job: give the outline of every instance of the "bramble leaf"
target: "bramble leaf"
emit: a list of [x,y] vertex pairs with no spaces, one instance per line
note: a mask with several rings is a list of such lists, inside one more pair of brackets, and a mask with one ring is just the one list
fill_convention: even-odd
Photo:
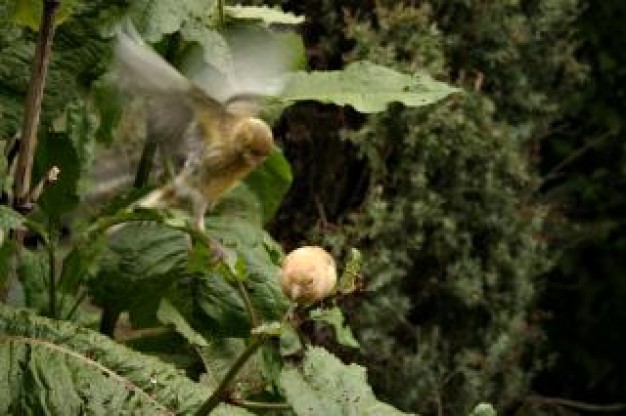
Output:
[[359,343],[355,338],[350,327],[346,325],[344,316],[341,310],[337,306],[329,309],[316,309],[310,312],[310,318],[315,321],[319,321],[324,322],[332,326],[338,343],[342,345],[354,348],[359,348]]
[[178,0],[140,0],[132,2],[129,11],[132,20],[146,41],[151,42],[157,42],[161,40],[164,35],[170,34],[179,31],[184,22],[190,19],[197,18],[201,18],[210,10],[214,7],[215,0],[191,0],[182,2]]
[[18,227],[22,225],[27,219],[14,210],[3,205],[0,205],[0,231],[5,232]]
[[363,113],[372,113],[384,111],[389,103],[398,102],[410,107],[418,107],[434,103],[460,90],[442,82],[436,81],[426,74],[404,74],[389,68],[366,61],[358,61],[350,64],[341,71],[319,71],[294,73],[281,96],[283,100],[292,101],[312,100],[339,105],[350,105],[356,110]]
[[[106,337],[84,328],[35,316],[27,312],[0,305],[0,414],[125,414],[152,415],[193,414],[210,393],[207,388],[196,383],[184,376],[178,369],[155,358],[135,352],[114,342]],[[238,408],[222,404],[212,414],[244,416],[251,413]]]
[[406,414],[376,399],[371,388],[367,383],[365,369],[355,364],[345,365],[339,359],[320,347],[311,347],[306,350],[304,361],[301,366],[286,366],[283,370],[279,381],[285,393],[297,416],[334,415],[372,415],[397,416]]

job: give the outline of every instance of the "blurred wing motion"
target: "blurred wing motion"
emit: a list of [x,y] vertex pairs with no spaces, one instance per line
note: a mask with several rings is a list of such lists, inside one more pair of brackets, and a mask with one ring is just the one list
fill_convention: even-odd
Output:
[[182,159],[182,170],[171,182],[149,194],[137,203],[138,206],[158,208],[176,206],[190,207],[198,228],[203,229],[205,211],[214,204],[222,194],[234,186],[264,160],[273,149],[273,139],[271,130],[267,124],[254,116],[258,111],[258,105],[241,90],[236,90],[232,81],[228,86],[229,94],[235,92],[246,99],[226,96],[222,98],[226,105],[212,97],[206,89],[188,80],[142,41],[131,26],[130,33],[118,32],[116,76],[121,89],[126,92],[146,97],[148,101],[148,138],[157,141],[160,151],[175,160]]

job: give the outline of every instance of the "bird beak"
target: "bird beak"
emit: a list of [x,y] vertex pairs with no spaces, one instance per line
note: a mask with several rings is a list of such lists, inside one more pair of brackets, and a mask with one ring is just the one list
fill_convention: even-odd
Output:
[[249,153],[248,152],[245,156],[246,160],[247,163],[253,166],[257,166],[261,164],[266,159],[266,155],[261,155]]

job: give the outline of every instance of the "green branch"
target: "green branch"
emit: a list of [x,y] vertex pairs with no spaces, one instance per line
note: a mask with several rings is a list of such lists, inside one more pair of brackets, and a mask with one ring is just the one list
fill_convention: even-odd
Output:
[[238,358],[224,377],[215,391],[200,408],[195,414],[195,416],[204,416],[209,414],[220,403],[227,399],[228,388],[240,370],[243,366],[265,341],[268,337],[265,335],[260,335],[252,338],[251,342],[246,349]]
[[52,220],[48,220],[48,230],[49,240],[46,246],[48,256],[49,270],[49,286],[48,290],[49,298],[49,316],[56,319],[57,315],[56,276],[56,234]]
[[244,282],[237,278],[237,289],[244,303],[247,312],[249,316],[252,328],[255,328],[259,326],[259,321],[253,306],[246,287],[245,288]]
[[292,406],[287,403],[279,402],[261,402],[231,398],[227,401],[234,405],[252,410],[291,410]]
[[225,9],[225,0],[217,0],[218,25],[218,30],[222,30],[224,29],[226,24]]

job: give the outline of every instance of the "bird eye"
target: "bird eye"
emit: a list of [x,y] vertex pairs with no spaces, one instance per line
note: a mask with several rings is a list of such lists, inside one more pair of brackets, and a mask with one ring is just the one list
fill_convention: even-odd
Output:
[[265,152],[260,149],[258,149],[252,148],[254,149],[250,149],[251,156],[252,155],[256,157],[261,157],[265,156]]

